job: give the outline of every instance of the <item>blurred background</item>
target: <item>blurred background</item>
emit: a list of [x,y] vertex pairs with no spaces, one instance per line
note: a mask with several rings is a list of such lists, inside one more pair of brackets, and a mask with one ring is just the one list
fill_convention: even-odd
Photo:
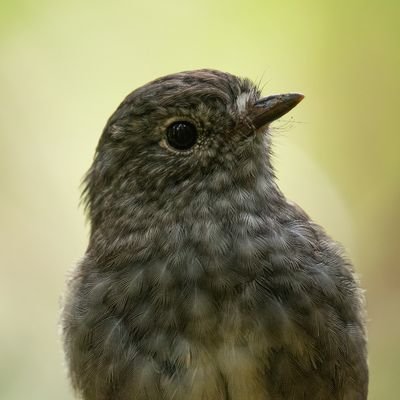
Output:
[[398,400],[399,396],[400,352],[400,281],[398,228],[400,221],[400,137],[398,115],[400,107],[400,4],[397,0],[367,1],[336,0],[320,1],[213,0],[195,1],[85,1],[16,0],[0,2],[0,322],[0,398],[6,400],[73,399],[66,377],[58,332],[59,304],[66,274],[83,254],[87,243],[88,229],[79,200],[81,178],[90,165],[96,144],[106,120],[127,93],[150,80],[165,74],[184,70],[209,67],[248,77],[264,85],[264,95],[297,90],[307,97],[295,110],[274,125],[275,163],[281,187],[288,196],[299,204],[333,236],[344,244],[355,264],[367,293],[369,317],[370,366],[371,372],[370,399]]

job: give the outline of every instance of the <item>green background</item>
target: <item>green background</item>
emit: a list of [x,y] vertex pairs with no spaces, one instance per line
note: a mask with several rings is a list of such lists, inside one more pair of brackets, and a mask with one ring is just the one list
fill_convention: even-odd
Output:
[[399,294],[400,148],[399,116],[400,70],[400,6],[398,1],[253,1],[91,1],[17,1],[0,2],[0,263],[0,398],[6,400],[73,399],[66,377],[58,331],[59,300],[67,273],[85,251],[88,230],[79,201],[79,183],[92,158],[96,143],[107,118],[127,93],[150,80],[167,73],[210,66],[264,83],[264,94],[298,91],[307,96],[297,108],[274,125],[275,163],[281,187],[289,197],[298,203],[333,236],[344,244],[356,265],[368,297],[371,383],[370,399],[398,400],[399,396],[400,350]]

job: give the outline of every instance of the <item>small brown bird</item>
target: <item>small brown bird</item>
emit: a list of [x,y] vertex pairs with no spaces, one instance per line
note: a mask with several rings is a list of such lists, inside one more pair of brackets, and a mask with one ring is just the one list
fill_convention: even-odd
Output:
[[91,224],[90,241],[86,253],[69,282],[63,313],[63,328],[66,357],[73,386],[83,400],[364,400],[367,396],[368,377],[363,296],[349,262],[338,245],[298,207],[286,199],[276,184],[270,156],[271,144],[270,123],[286,113],[303,99],[301,94],[287,94],[260,98],[259,89],[248,80],[215,70],[199,70],[170,75],[156,80],[132,92],[109,119],[98,145],[93,163],[86,177],[84,194]]

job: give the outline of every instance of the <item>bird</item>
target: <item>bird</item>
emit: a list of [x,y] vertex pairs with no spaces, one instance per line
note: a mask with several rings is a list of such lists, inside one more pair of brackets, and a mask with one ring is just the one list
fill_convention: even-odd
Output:
[[72,387],[79,398],[88,400],[366,400],[368,391],[368,375],[365,297],[352,264],[341,245],[336,242],[297,205],[286,198],[278,186],[272,160],[273,122],[287,113],[303,99],[303,94],[291,93],[262,97],[260,88],[249,79],[212,69],[202,69],[171,74],[152,81],[130,93],[108,120],[98,143],[92,164],[84,179],[83,197],[90,225],[90,231],[87,250],[67,281],[61,317],[61,323],[66,364]]

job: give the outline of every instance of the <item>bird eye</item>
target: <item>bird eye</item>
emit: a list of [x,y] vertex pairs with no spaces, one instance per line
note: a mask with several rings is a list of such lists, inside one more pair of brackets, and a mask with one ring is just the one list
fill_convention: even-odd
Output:
[[194,124],[186,121],[177,121],[168,126],[166,133],[166,137],[169,145],[174,148],[178,150],[187,150],[194,146],[197,140],[197,130]]

